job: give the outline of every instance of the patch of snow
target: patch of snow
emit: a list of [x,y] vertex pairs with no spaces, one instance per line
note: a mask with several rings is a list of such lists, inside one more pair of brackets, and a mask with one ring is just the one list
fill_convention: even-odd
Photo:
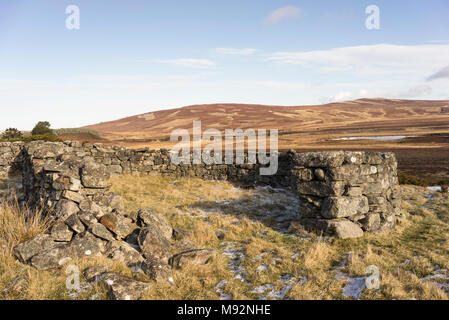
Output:
[[360,299],[360,296],[364,289],[366,288],[365,277],[351,278],[348,277],[349,283],[343,289],[343,296],[347,297],[351,297],[355,299]]
[[268,271],[268,267],[265,265],[261,265],[256,268],[256,273],[264,272]]
[[244,250],[235,248],[236,244],[235,242],[227,242],[225,247],[222,251],[223,254],[231,259],[229,266],[231,270],[232,273],[234,273],[235,277],[233,278],[241,280],[243,282],[247,282],[246,277],[246,271],[243,267],[242,265],[245,258],[245,255]]
[[352,278],[345,274],[339,271],[334,277],[336,280],[340,280],[344,279],[349,281],[349,283],[344,286],[343,290],[342,295],[346,297],[350,297],[354,299],[360,299],[361,294],[366,287],[366,279],[367,278],[363,277]]
[[264,293],[269,290],[273,290],[275,286],[272,284],[265,284],[254,288],[250,293],[256,294],[260,294]]

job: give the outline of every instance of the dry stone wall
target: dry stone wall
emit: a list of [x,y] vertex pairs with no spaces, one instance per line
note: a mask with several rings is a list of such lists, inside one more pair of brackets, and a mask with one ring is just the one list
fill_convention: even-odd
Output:
[[[381,233],[392,229],[400,212],[400,196],[397,178],[397,162],[393,153],[364,152],[350,152],[338,151],[297,153],[292,150],[279,156],[279,169],[275,176],[262,176],[258,175],[260,164],[172,165],[169,150],[130,149],[78,142],[32,142],[26,143],[1,143],[0,166],[1,172],[21,171],[25,200],[47,212],[54,221],[66,220],[75,213],[81,222],[74,218],[70,231],[78,226],[88,226],[79,215],[87,212],[92,213],[97,221],[104,215],[115,213],[118,217],[110,218],[119,226],[126,228],[126,223],[116,220],[122,217],[133,219],[123,212],[123,204],[119,196],[108,191],[108,180],[111,175],[128,174],[156,174],[207,179],[226,180],[246,186],[253,186],[259,184],[280,187],[292,187],[297,193],[300,200],[300,206],[298,214],[301,223],[308,229],[343,238],[362,236],[364,232]],[[112,238],[125,232],[111,228]],[[104,238],[113,239],[98,227],[90,231],[105,233]]]
[[320,231],[343,238],[357,237],[362,236],[364,231],[376,233],[383,233],[394,228],[397,218],[400,214],[400,194],[397,176],[397,162],[394,153],[329,151],[329,152],[292,153],[292,165],[293,187],[297,190],[300,201],[300,208],[301,222],[306,228]]
[[0,142],[0,176],[4,176],[18,174],[21,172],[23,159],[19,156],[25,143],[21,142]]

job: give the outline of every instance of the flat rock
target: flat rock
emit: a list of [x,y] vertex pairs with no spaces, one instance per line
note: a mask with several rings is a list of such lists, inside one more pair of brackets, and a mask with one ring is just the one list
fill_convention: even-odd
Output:
[[85,199],[83,195],[82,195],[78,192],[73,191],[69,190],[64,190],[62,194],[62,197],[65,199],[70,200],[76,203],[79,203]]
[[50,249],[58,245],[58,243],[53,240],[50,235],[46,234],[39,234],[28,240],[17,245],[13,248],[14,254],[21,262],[25,263],[31,258],[40,252]]
[[95,236],[88,232],[84,232],[76,235],[72,241],[68,243],[60,245],[46,251],[42,251],[31,258],[30,264],[34,267],[40,270],[44,270],[54,268],[58,268],[74,258],[81,258],[87,256],[96,255],[100,253],[102,244]]
[[96,236],[102,239],[109,241],[114,241],[115,239],[112,233],[102,224],[97,222],[98,223],[93,223],[90,227],[89,231]]
[[117,273],[109,272],[101,275],[101,282],[104,283],[108,290],[108,293],[111,299],[116,300],[139,300],[145,292],[147,290],[150,288],[150,284],[145,282],[138,281],[128,277],[126,277]]
[[345,184],[341,181],[332,182],[318,181],[312,181],[308,182],[302,182],[297,184],[297,191],[302,195],[308,195],[320,197],[337,196],[341,196],[343,193]]

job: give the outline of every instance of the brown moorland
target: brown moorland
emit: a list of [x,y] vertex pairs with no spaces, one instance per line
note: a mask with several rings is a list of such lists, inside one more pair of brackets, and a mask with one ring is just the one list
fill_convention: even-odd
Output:
[[[417,175],[428,179],[429,183],[435,183],[449,178],[449,101],[423,100],[402,100],[377,98],[309,106],[275,106],[244,104],[216,104],[187,106],[175,109],[156,111],[112,121],[86,126],[100,133],[102,138],[79,137],[78,140],[124,145],[130,147],[169,148],[175,144],[168,140],[173,129],[186,129],[192,132],[193,120],[201,120],[203,131],[209,128],[214,128],[223,132],[226,128],[235,129],[279,129],[279,146],[281,150],[294,149],[298,151],[338,149],[356,150],[379,150],[396,152],[399,162],[399,169],[405,173]],[[403,139],[383,140],[337,140],[343,138],[370,137],[375,136],[407,136]],[[76,135],[71,135],[70,139],[77,139]]]

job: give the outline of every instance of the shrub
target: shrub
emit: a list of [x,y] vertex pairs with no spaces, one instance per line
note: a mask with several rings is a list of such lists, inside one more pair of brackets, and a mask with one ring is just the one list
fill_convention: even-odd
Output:
[[[59,142],[63,141],[57,136],[53,134],[44,134],[42,135],[34,135],[22,136],[18,138],[10,139],[7,140],[10,142],[21,141],[25,142],[38,141]],[[4,140],[6,139],[1,139]]]
[[39,121],[35,126],[32,131],[32,135],[42,135],[53,134],[52,128],[51,130],[50,128],[51,124],[47,121]]
[[16,139],[22,137],[22,132],[15,128],[9,128],[5,130],[5,131],[2,135],[2,139],[8,140],[12,139]]

